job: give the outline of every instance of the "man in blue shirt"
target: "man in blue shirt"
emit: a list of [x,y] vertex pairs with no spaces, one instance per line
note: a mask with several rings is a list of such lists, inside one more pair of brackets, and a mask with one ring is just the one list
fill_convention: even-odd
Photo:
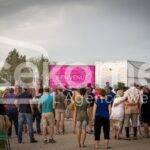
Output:
[[47,142],[52,143],[56,143],[56,142],[53,138],[54,133],[54,129],[55,121],[53,111],[53,98],[50,94],[49,92],[49,88],[45,88],[44,90],[44,94],[41,97],[39,101],[39,107],[38,105],[40,112],[41,110],[42,116],[42,121],[43,129],[44,143],[46,144]]

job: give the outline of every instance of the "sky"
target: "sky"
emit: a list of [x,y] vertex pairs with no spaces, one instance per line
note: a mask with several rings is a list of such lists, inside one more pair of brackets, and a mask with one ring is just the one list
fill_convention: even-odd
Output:
[[148,61],[150,61],[150,53],[149,55],[150,47],[150,0],[0,0],[0,60],[2,63],[10,50],[16,48],[23,54],[25,54],[29,57],[36,57],[43,54],[52,60],[58,62],[71,63],[78,62],[91,64],[97,61],[126,60],[125,59]]

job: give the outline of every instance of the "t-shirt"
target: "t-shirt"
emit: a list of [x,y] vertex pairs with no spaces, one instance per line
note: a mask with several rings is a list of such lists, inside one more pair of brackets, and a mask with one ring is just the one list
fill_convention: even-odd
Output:
[[108,117],[109,119],[109,105],[111,104],[111,100],[109,99],[99,99],[95,102],[97,106],[96,113],[96,117]]
[[48,93],[44,93],[41,97],[39,101],[40,106],[41,104],[42,113],[46,113],[53,112],[53,97]]
[[19,108],[19,112],[22,113],[32,113],[30,103],[31,98],[32,100],[32,95],[27,92],[25,92],[23,93],[18,96]]

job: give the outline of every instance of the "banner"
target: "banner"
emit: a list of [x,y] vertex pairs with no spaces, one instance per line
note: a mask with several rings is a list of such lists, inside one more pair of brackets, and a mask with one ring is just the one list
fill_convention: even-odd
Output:
[[49,78],[49,86],[53,89],[60,87],[61,88],[67,87],[70,88],[78,88],[88,86],[86,85],[90,83],[93,86],[95,86],[95,66],[89,65],[90,66],[80,65],[50,65],[49,68],[50,75]]

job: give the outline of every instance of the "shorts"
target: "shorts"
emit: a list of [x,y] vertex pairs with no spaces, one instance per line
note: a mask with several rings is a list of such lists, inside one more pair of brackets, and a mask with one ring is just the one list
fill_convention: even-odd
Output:
[[87,125],[88,124],[86,120],[82,121],[77,121],[77,124],[76,125],[78,129],[86,129]]
[[[137,127],[138,125],[138,114],[125,114],[124,126],[126,127],[130,127],[132,125],[132,127]],[[131,118],[131,122],[130,124],[130,120]],[[133,124],[131,124],[131,123],[132,123]]]
[[48,112],[50,113],[42,113],[42,123],[43,127],[49,127],[47,126],[51,127],[54,127],[55,125],[55,121],[53,112]]

